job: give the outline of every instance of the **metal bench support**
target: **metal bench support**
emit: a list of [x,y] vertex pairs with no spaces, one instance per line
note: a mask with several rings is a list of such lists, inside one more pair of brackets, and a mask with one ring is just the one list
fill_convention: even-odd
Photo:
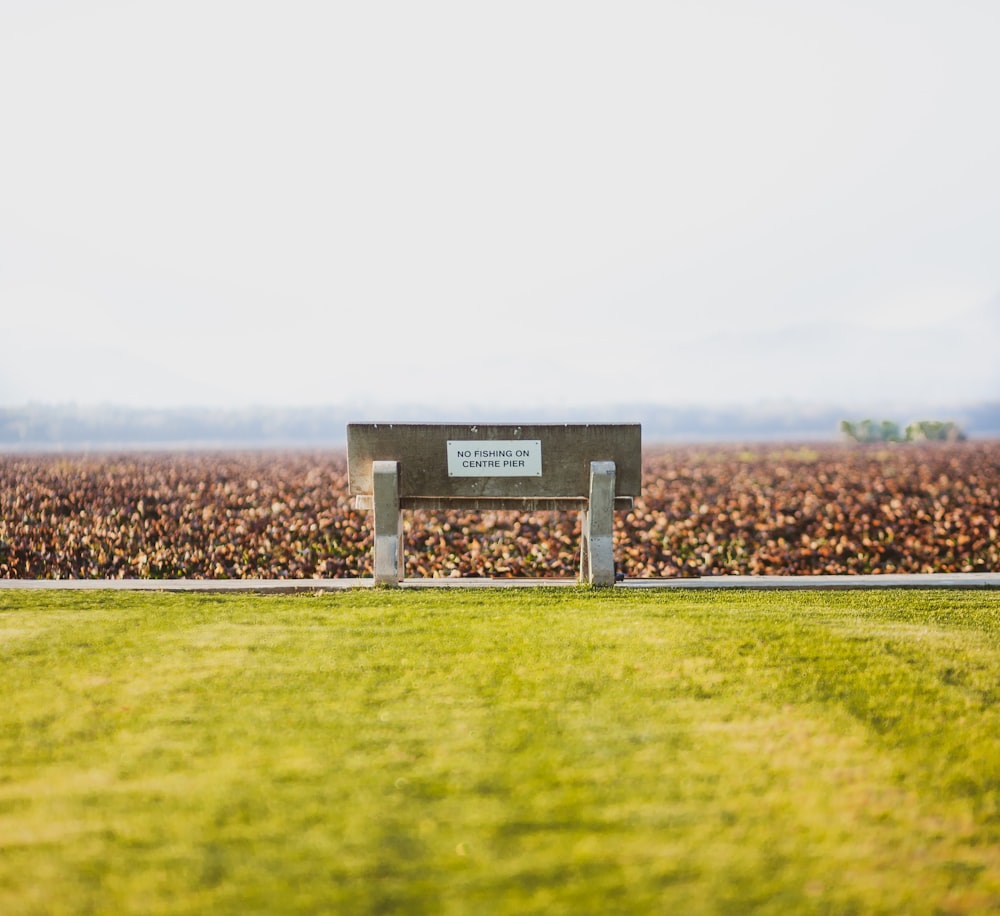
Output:
[[589,498],[587,508],[581,510],[581,553],[580,582],[589,582],[592,586],[613,586],[615,581],[613,550],[613,519],[615,496],[615,463],[608,461],[592,461],[590,467]]
[[403,570],[403,551],[402,518],[399,497],[399,467],[397,461],[377,460],[372,463],[373,479],[374,526],[374,581],[376,585],[394,587],[399,585]]

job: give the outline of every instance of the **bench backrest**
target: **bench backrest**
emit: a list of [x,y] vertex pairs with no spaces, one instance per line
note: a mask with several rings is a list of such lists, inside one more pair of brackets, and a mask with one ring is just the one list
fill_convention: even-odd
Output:
[[357,497],[372,494],[372,461],[382,460],[399,461],[399,495],[401,504],[449,505],[452,500],[470,499],[514,506],[521,500],[539,505],[548,500],[588,498],[592,461],[615,462],[615,496],[621,501],[641,494],[641,428],[639,424],[543,424],[353,423],[347,425],[350,494]]

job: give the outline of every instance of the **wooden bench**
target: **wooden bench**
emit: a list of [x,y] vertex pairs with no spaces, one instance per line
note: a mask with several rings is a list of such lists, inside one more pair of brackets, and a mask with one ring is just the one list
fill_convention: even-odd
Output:
[[374,580],[379,585],[398,586],[403,570],[402,510],[429,509],[552,511],[580,510],[581,516],[580,581],[607,587],[615,583],[612,535],[614,509],[630,508],[641,487],[641,428],[639,424],[498,425],[393,423],[352,423],[347,426],[349,490],[359,508],[374,511]]

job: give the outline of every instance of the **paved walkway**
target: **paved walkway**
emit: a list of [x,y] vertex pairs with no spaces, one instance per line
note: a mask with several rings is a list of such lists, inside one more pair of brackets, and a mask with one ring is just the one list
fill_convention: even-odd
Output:
[[[718,576],[698,578],[652,579],[629,579],[616,585],[618,589],[756,589],[760,590],[920,588],[971,589],[1000,589],[1000,573],[932,574],[916,574],[797,576]],[[193,592],[244,592],[267,593],[323,592],[373,587],[373,579],[345,578],[341,579],[231,580],[165,579],[87,580],[0,580],[0,590],[91,590]],[[577,585],[576,579],[536,578],[439,578],[435,579],[405,579],[401,588],[467,588],[570,587]]]

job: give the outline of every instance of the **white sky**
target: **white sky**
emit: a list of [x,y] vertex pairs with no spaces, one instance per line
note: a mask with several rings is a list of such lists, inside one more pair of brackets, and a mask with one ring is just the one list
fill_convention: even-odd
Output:
[[829,402],[983,400],[1000,398],[1000,4],[993,0],[553,2],[337,2],[0,0],[0,405],[52,402],[227,406],[374,403],[581,405],[619,402],[740,403],[769,399]]

